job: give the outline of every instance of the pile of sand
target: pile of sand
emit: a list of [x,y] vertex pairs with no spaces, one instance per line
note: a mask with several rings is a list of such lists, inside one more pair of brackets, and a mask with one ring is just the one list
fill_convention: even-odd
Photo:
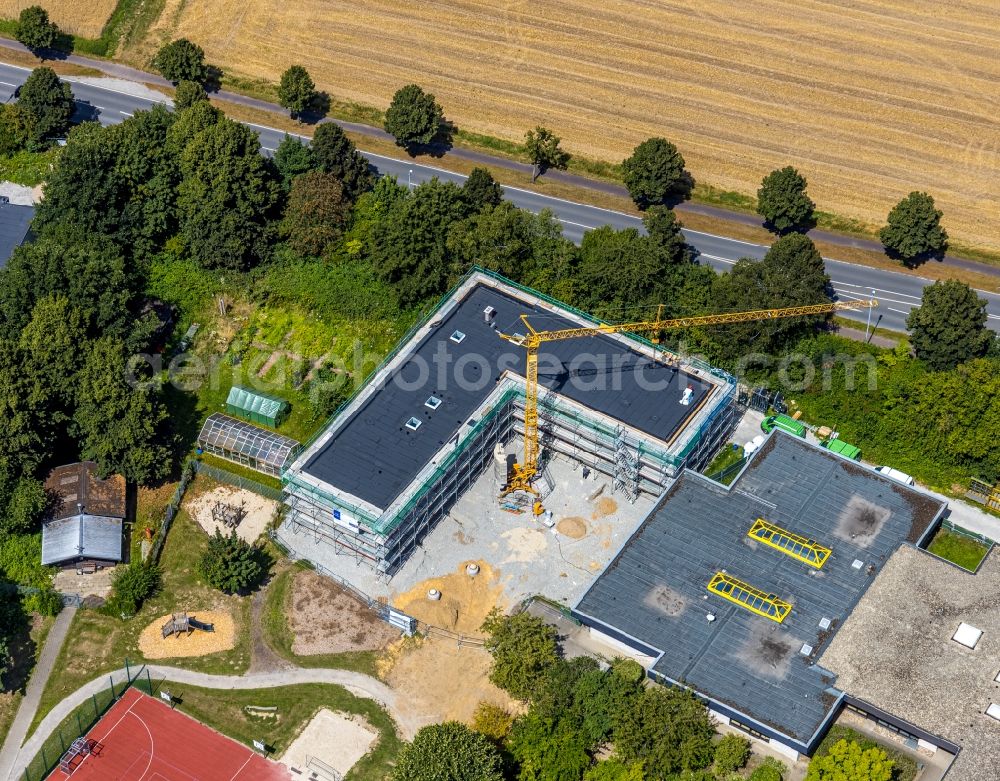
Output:
[[224,536],[229,534],[230,529],[214,520],[212,514],[213,507],[218,502],[238,507],[242,505],[246,513],[236,530],[239,537],[248,542],[254,542],[266,529],[273,518],[278,506],[277,502],[246,490],[226,485],[221,485],[185,502],[185,508],[193,519],[211,536],[218,528]]
[[139,649],[146,659],[158,659],[184,657],[196,657],[232,649],[235,644],[235,625],[231,613],[227,611],[188,611],[188,615],[196,618],[200,622],[214,624],[214,632],[193,631],[189,634],[173,635],[163,639],[161,631],[162,627],[171,617],[170,613],[160,617],[149,624],[141,633],[138,640]]
[[571,516],[562,519],[557,523],[556,528],[559,533],[573,539],[582,539],[587,533],[588,528],[585,520],[578,516]]
[[[466,571],[467,565],[474,562],[463,562],[454,573],[441,577],[431,578],[421,582],[409,590],[393,597],[392,604],[400,610],[430,625],[464,634],[479,634],[479,629],[485,617],[493,607],[504,607],[503,588],[499,581],[499,572],[483,561],[477,561],[481,571],[473,578]],[[438,600],[429,600],[427,594],[430,589],[437,589],[442,597]]]
[[595,509],[591,516],[591,520],[597,520],[613,514],[618,511],[618,506],[615,500],[608,497],[602,497],[596,502]]

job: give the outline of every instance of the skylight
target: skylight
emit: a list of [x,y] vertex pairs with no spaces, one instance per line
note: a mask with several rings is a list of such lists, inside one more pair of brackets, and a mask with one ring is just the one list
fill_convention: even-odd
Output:
[[748,532],[749,537],[784,553],[793,558],[817,569],[821,568],[832,553],[831,549],[825,547],[815,542],[785,530],[759,517]]
[[441,405],[442,401],[441,399],[434,396],[430,396],[425,402],[425,406],[431,409],[431,410],[435,410]]
[[422,421],[415,417],[411,417],[405,424],[408,429],[415,431],[422,425]]
[[450,340],[456,343],[460,343],[466,338],[466,334],[460,330],[456,330],[450,335]]
[[755,588],[748,584],[723,572],[718,572],[707,585],[709,591],[745,608],[754,613],[779,623],[783,622],[792,609],[792,605],[780,599],[774,594],[768,594]]
[[980,629],[966,623],[961,622],[952,639],[964,646],[970,649],[975,649],[983,633]]

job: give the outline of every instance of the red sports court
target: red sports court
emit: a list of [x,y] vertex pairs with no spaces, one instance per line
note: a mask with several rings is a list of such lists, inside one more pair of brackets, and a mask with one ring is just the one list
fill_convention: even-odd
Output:
[[183,714],[171,709],[169,705],[145,695],[133,688],[126,691],[124,695],[92,729],[81,743],[79,753],[50,775],[48,779],[82,781],[287,781],[292,777],[283,766],[266,759],[245,746],[225,737]]

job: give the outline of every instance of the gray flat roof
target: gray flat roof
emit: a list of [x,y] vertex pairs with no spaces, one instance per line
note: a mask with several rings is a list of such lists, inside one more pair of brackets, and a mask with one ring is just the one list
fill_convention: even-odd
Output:
[[[821,726],[836,701],[835,677],[814,663],[892,553],[905,541],[917,541],[945,508],[942,502],[777,430],[729,489],[686,470],[577,605],[575,611],[661,652],[653,670],[806,745]],[[752,613],[706,590],[711,577],[720,570],[794,606],[782,624]],[[833,550],[819,570],[746,536],[758,517]],[[804,644],[812,647],[807,656],[801,653]]]
[[84,514],[47,522],[42,525],[42,564],[49,565],[77,559],[92,559],[114,561],[122,561],[122,519],[88,515]]
[[[505,370],[524,375],[525,350],[501,339],[484,318],[484,309],[490,305],[496,310],[495,323],[505,334],[525,331],[519,315],[527,314],[536,330],[578,327],[579,323],[490,286],[477,283],[409,352],[409,356],[361,407],[350,412],[350,418],[306,462],[302,471],[383,510],[393,502],[446,442],[450,440],[491,393]],[[712,389],[710,382],[655,361],[615,339],[603,336],[548,343],[539,351],[539,384],[588,408],[607,415],[660,440],[669,441]],[[678,403],[688,385],[694,391],[689,406]],[[442,401],[435,410],[424,405],[431,395]],[[405,426],[411,416],[421,421],[416,431]],[[459,343],[451,339],[455,331],[465,335]]]
[[8,204],[0,204],[0,268],[4,267],[16,248],[24,241],[34,215],[34,208],[30,206]]

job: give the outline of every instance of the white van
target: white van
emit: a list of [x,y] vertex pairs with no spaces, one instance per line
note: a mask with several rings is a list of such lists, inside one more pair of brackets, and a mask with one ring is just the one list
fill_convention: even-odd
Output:
[[879,466],[874,470],[885,476],[903,483],[909,486],[914,486],[915,482],[914,478],[907,474],[888,466]]

